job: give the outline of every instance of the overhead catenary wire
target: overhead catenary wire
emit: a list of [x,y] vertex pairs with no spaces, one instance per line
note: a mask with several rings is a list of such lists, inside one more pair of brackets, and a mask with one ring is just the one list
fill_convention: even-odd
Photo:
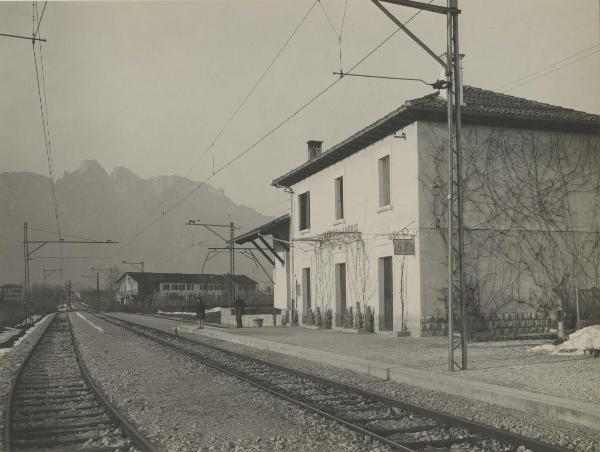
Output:
[[[231,114],[207,146],[201,153],[199,157],[195,160],[185,173],[184,178],[187,178],[192,171],[202,160],[209,152],[214,147],[216,142],[235,118],[251,96],[256,90],[262,81],[280,57],[283,52],[287,47],[306,20],[316,5],[320,0],[316,0],[309,8],[287,38],[280,47],[275,55],[257,79],[250,89]],[[166,203],[166,200],[160,203],[157,207],[153,209],[149,215],[151,215]],[[179,187],[185,182],[182,179],[173,189],[178,192]]]
[[[136,240],[165,216],[171,212],[191,196],[216,175],[220,173],[249,152],[278,130],[342,80],[342,78],[338,78],[314,95],[284,119],[273,127],[252,144],[247,147],[226,163],[217,169],[211,174],[201,181],[190,191],[184,195],[167,209],[140,230],[129,240],[122,245],[116,252],[120,252]],[[347,71],[350,72],[361,64],[400,31],[400,28],[396,28],[393,32],[362,57]],[[411,21],[420,14],[422,10],[418,10],[403,23],[405,25]],[[432,3],[432,0],[427,3]]]
[[34,37],[35,38],[38,34],[41,23],[47,6],[48,1],[45,1],[44,4],[41,14],[40,14],[37,26],[33,35]]
[[[81,239],[82,240],[97,241],[97,239],[70,234],[65,234],[65,233],[61,231],[61,233],[62,237],[73,238]],[[38,228],[28,225],[28,229],[31,230],[39,232],[47,233],[53,235],[58,235],[57,232],[50,231],[45,229]]]
[[[36,75],[37,89],[41,115],[45,149],[51,186],[51,191],[55,218],[58,235],[60,236],[61,232],[58,211],[58,205],[56,195],[56,189],[54,177],[53,162],[47,107],[47,99],[45,87],[45,79],[43,73],[43,66],[39,67],[35,41],[32,41],[35,71]],[[36,6],[34,2],[33,24],[35,30]],[[43,60],[41,50],[41,43],[40,45],[40,64]],[[40,72],[42,76],[42,80],[40,80]]]
[[[38,13],[38,6],[37,2],[32,2],[32,35],[34,39],[32,39],[32,46],[36,76],[37,88],[40,107],[44,138],[44,144],[46,152],[47,161],[50,180],[53,207],[58,237],[62,239],[59,215],[58,202],[56,192],[56,183],[55,183],[51,136],[49,123],[45,77],[45,73],[42,46],[40,42],[35,39],[38,36],[43,16],[46,10],[47,2],[44,5],[41,16]],[[63,255],[62,244],[60,247],[60,255]],[[38,55],[39,54],[40,65],[38,68]],[[36,45],[39,46],[36,53]],[[40,73],[41,75],[41,85],[40,82]],[[63,267],[61,260],[61,269]],[[62,278],[62,270],[61,272],[61,280]]]
[[[595,43],[597,44],[581,50],[550,64],[543,67],[531,73],[518,78],[497,88],[496,91],[502,92],[511,90],[550,74],[558,70],[594,55],[596,53],[600,52],[600,43]],[[572,59],[587,52],[591,52],[574,60]]]

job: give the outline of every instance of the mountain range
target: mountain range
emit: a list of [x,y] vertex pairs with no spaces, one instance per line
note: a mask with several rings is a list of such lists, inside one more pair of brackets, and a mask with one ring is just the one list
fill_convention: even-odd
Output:
[[[176,175],[164,175],[143,179],[128,168],[117,167],[109,174],[96,160],[87,160],[75,171],[66,173],[55,182],[59,223],[64,240],[112,240],[119,245],[63,243],[63,279],[77,281],[84,287],[94,285],[91,267],[117,267],[122,271],[136,269],[121,261],[135,262],[144,261],[145,271],[166,272],[200,273],[207,251],[207,245],[224,247],[224,241],[201,226],[189,226],[184,223],[191,219],[213,224],[229,224],[232,220],[238,228],[236,234],[257,226],[272,219],[248,207],[237,204],[225,195],[224,190],[204,184],[188,198],[171,211],[166,212],[171,206],[198,186],[198,182]],[[0,172],[0,257],[0,283],[21,282],[24,274],[23,227],[27,221],[29,240],[57,240],[51,185],[49,177],[29,172]],[[43,281],[43,271],[58,268],[61,261],[52,258],[60,255],[60,244],[47,244],[33,254],[30,269],[32,283]],[[260,281],[266,281],[266,275],[249,259],[238,253],[236,257],[236,273],[245,274]],[[224,252],[206,263],[205,273],[224,273],[229,271],[228,253]],[[47,271],[47,283],[60,283],[59,271],[52,274]],[[228,228],[216,228],[216,232],[228,238],[230,232]]]

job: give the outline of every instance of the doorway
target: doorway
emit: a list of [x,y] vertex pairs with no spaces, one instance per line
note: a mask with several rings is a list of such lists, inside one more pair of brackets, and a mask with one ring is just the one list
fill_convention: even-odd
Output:
[[302,269],[302,301],[303,307],[302,311],[303,323],[306,322],[309,309],[311,309],[311,276],[310,267]]
[[346,263],[340,263],[335,265],[335,277],[336,299],[335,327],[340,327],[344,326],[344,322],[346,313]]
[[379,288],[380,298],[379,331],[393,331],[393,276],[392,257],[390,256],[379,258]]

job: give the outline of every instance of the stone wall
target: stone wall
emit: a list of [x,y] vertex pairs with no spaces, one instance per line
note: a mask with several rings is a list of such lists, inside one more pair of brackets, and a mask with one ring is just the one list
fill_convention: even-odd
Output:
[[[551,333],[549,329],[556,328],[556,321],[551,320],[546,313],[514,313],[510,314],[500,314],[490,317],[477,325],[473,321],[472,330],[472,340],[476,341],[497,340],[532,339],[554,337],[556,333]],[[438,336],[447,336],[447,320],[444,318],[437,318],[429,316],[421,318],[421,334],[423,337]]]

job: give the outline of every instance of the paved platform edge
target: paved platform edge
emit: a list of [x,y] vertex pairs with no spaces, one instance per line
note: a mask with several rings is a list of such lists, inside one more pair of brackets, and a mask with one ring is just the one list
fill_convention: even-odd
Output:
[[387,363],[362,359],[335,353],[240,335],[210,328],[199,330],[189,326],[178,327],[188,333],[197,334],[259,349],[275,352],[373,376],[382,379],[407,384],[504,407],[546,416],[552,416],[564,421],[581,425],[600,432],[600,406],[590,403],[575,401],[554,396],[537,393],[430,372],[412,368],[393,366]]

